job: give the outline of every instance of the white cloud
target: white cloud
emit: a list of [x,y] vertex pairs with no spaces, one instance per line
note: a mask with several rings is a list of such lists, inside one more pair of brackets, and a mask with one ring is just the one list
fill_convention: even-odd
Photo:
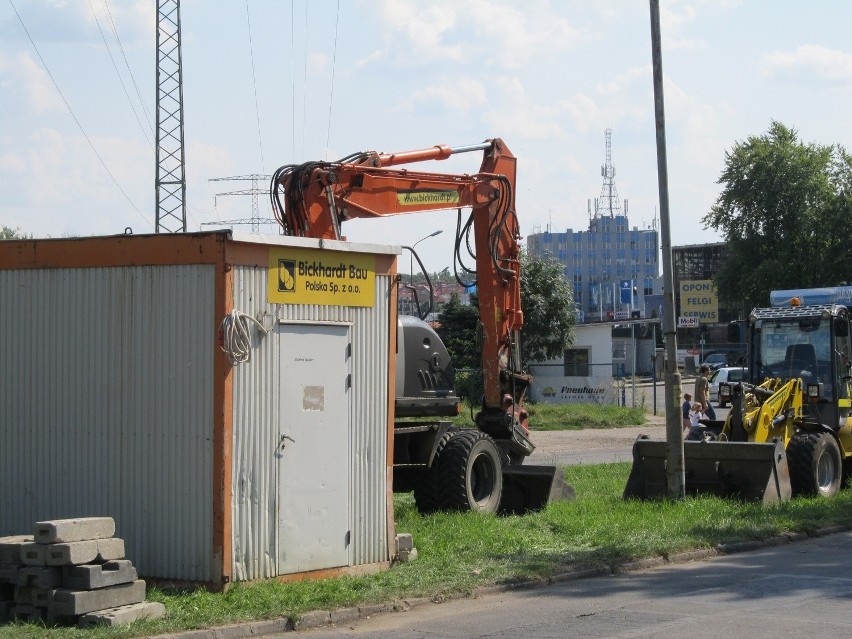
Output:
[[7,100],[17,102],[19,106],[23,103],[26,110],[42,113],[64,109],[61,98],[46,72],[27,53],[19,53],[9,56],[0,52],[0,95],[4,96],[3,103]]
[[406,109],[411,109],[423,104],[438,104],[449,110],[458,111],[469,111],[487,104],[487,94],[486,89],[482,81],[469,78],[444,78],[441,82],[415,91],[411,99],[402,106]]
[[852,82],[852,54],[818,45],[801,45],[793,51],[775,51],[765,55],[761,59],[763,76],[773,78],[786,77],[791,79],[808,82],[819,81],[841,84]]

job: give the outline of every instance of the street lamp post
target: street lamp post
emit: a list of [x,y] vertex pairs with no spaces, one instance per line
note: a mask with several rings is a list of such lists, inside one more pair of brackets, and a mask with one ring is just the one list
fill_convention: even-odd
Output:
[[[416,245],[425,240],[436,236],[444,232],[440,229],[416,241],[410,248],[410,285],[412,288],[413,293],[413,261],[414,249]],[[420,310],[418,305],[417,311],[417,315],[419,316]],[[414,300],[416,300],[416,293],[413,297]]]
[[413,286],[413,259],[414,249],[416,245],[425,240],[436,236],[442,233],[444,231],[440,229],[418,240],[412,245],[412,249],[410,255],[410,282]]

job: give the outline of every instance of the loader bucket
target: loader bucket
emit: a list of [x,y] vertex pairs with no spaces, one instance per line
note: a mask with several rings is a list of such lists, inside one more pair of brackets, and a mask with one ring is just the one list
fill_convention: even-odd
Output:
[[[700,442],[686,441],[684,446],[685,489],[687,494],[699,495],[708,494],[761,502],[765,504],[789,500],[791,496],[791,487],[785,449],[782,441],[770,443],[734,442]],[[651,441],[640,436],[633,445],[633,464],[624,492],[624,498],[656,499],[668,496],[667,461],[667,441]]]
[[553,501],[566,501],[573,500],[576,496],[575,488],[566,482],[562,470],[554,466],[524,465],[513,464],[503,466],[503,484],[500,507],[501,514],[523,514],[529,511],[541,510],[549,503]]

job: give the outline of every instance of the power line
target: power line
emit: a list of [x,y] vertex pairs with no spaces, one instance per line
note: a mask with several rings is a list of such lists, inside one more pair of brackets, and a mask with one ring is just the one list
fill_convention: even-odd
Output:
[[150,147],[153,149],[153,145],[148,133],[142,123],[125,84],[108,43],[100,22],[91,0],[89,0],[89,6],[95,21],[97,27],[119,81],[137,122]]
[[333,52],[332,74],[329,107],[328,129],[327,133],[326,156],[327,160],[330,146],[330,137],[332,117],[332,112],[334,89],[336,64],[336,60],[338,37],[338,33],[340,10],[340,0],[337,0],[337,6],[335,26],[335,32]]
[[248,0],[245,2],[247,22],[250,50],[250,53],[253,85],[258,137],[262,170],[265,170],[260,117],[257,94],[257,90],[252,37],[251,24]]
[[136,92],[137,97],[146,119],[149,129],[153,132],[153,126],[150,115],[145,105],[145,100],[143,99],[125,52],[107,0],[103,0],[107,13],[113,34],[117,43]]
[[15,14],[34,50],[47,74],[81,133],[94,153],[100,163],[115,185],[130,205],[146,222],[150,224],[150,222],[130,198],[111,171],[91,140],[65,97],[58,84],[41,54],[16,7],[13,0],[8,0]]

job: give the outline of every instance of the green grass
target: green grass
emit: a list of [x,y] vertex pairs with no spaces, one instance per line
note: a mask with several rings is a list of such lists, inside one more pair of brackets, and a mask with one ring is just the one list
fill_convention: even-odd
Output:
[[[469,592],[479,586],[548,577],[572,569],[583,569],[626,560],[656,556],[732,542],[758,540],[788,532],[809,532],[827,525],[852,526],[852,490],[845,490],[831,500],[801,499],[768,507],[708,497],[690,498],[677,502],[624,502],[621,497],[630,467],[629,463],[566,467],[566,479],[577,488],[577,500],[550,505],[546,510],[521,517],[482,516],[472,513],[441,513],[421,517],[410,494],[396,495],[394,507],[398,531],[412,533],[419,555],[417,560],[374,575],[282,584],[273,581],[247,585],[237,583],[227,593],[183,592],[151,588],[146,598],[166,604],[167,618],[111,629],[48,628],[36,623],[11,623],[0,626],[0,639],[70,638],[113,639],[174,632],[253,620],[296,616],[310,610],[328,610],[415,597],[434,597]],[[534,430],[609,428],[643,424],[646,420],[641,408],[629,409],[604,406],[528,404]],[[455,422],[460,426],[473,426],[472,413],[468,405]]]
[[165,603],[168,618],[115,629],[46,628],[37,624],[8,624],[0,627],[1,638],[115,638],[157,634],[245,621],[297,615],[309,610],[338,608],[424,596],[431,597],[468,592],[479,586],[552,576],[570,569],[580,569],[643,557],[662,556],[690,549],[714,547],[718,543],[758,540],[789,532],[810,532],[828,525],[852,526],[852,490],[844,490],[833,499],[800,499],[767,507],[709,497],[657,502],[622,501],[621,495],[631,466],[626,463],[566,467],[566,479],[577,488],[577,500],[550,505],[546,510],[521,517],[484,516],[472,513],[441,513],[422,517],[416,510],[411,495],[398,495],[394,503],[398,531],[412,533],[419,553],[417,560],[374,575],[284,584],[268,582],[251,585],[237,584],[226,593],[193,592],[189,593],[150,589],[148,599]]
[[[527,402],[525,406],[529,414],[530,427],[534,431],[567,430],[575,430],[609,428],[616,428],[644,424],[647,420],[643,407],[627,408],[609,405],[579,404],[550,404]],[[474,415],[477,409],[465,400],[462,405],[462,413],[451,421],[461,427],[474,427]]]

